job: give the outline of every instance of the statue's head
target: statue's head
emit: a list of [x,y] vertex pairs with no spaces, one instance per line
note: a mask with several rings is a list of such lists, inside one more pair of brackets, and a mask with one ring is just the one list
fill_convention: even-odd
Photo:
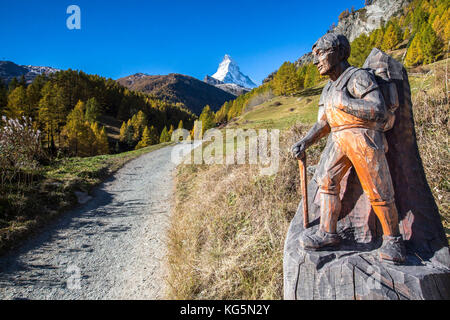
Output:
[[329,75],[335,67],[339,64],[343,62],[347,62],[350,55],[350,45],[348,39],[344,35],[332,33],[328,33],[323,36],[313,45],[312,50],[314,56],[313,63],[317,66],[318,70],[321,75]]

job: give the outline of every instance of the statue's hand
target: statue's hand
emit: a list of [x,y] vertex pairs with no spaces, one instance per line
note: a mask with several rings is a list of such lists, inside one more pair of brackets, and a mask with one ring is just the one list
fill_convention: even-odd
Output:
[[298,159],[302,159],[305,155],[306,147],[307,149],[306,143],[307,142],[302,139],[296,143],[291,147],[291,151],[294,158]]

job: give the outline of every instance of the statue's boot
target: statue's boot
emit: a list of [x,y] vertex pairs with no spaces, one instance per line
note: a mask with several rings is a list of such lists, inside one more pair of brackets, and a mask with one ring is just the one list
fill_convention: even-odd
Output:
[[313,250],[338,246],[340,242],[340,238],[336,232],[337,220],[340,212],[341,206],[340,200],[338,194],[332,194],[321,192],[321,208],[320,229],[314,234],[307,234],[306,232],[301,236],[300,243],[304,249]]
[[305,234],[307,233],[302,234],[300,241],[301,246],[305,249],[310,250],[318,250],[322,249],[335,247],[339,245],[340,241],[340,236],[336,233],[330,233],[323,231],[319,229],[315,234]]
[[403,240],[401,236],[392,237],[384,235],[383,238],[383,243],[379,250],[379,255],[381,259],[386,261],[400,264],[405,261],[406,252]]
[[372,203],[372,206],[381,223],[383,231],[383,243],[379,250],[379,255],[382,260],[397,263],[403,263],[405,260],[406,252],[404,243],[399,230],[397,209],[393,200],[389,202],[384,202]]

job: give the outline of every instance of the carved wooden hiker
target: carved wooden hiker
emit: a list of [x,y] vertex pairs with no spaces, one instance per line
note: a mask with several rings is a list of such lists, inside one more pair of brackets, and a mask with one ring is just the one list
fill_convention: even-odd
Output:
[[394,198],[394,191],[387,161],[385,155],[385,139],[383,131],[388,112],[382,93],[374,75],[367,70],[351,67],[347,61],[350,54],[350,46],[347,39],[341,35],[330,34],[321,38],[313,47],[314,63],[322,75],[329,75],[331,80],[324,89],[319,104],[320,119],[302,140],[293,146],[293,152],[297,158],[304,153],[306,148],[331,131],[331,143],[327,150],[328,159],[319,179],[321,208],[321,218],[319,231],[312,235],[304,234],[301,239],[303,247],[309,249],[319,249],[326,246],[338,245],[340,239],[336,232],[337,222],[341,207],[339,195],[340,191],[340,182],[352,165],[354,167],[363,189],[369,199],[373,209],[380,221],[383,229],[383,245],[379,250],[381,259],[402,263],[405,259],[405,250],[398,224],[398,216]]
[[[350,44],[345,36],[328,32],[313,45],[314,62],[321,75],[328,75],[330,80],[324,88],[319,102],[318,121],[304,137],[292,147],[293,156],[298,159],[304,159],[307,148],[328,134],[327,143],[312,179],[308,184],[307,200],[300,203],[297,213],[291,223],[285,244],[284,261],[285,299],[316,298],[336,298],[375,297],[385,299],[394,296],[429,298],[441,291],[450,299],[450,257],[447,242],[438,211],[425,177],[416,142],[408,77],[402,65],[380,50],[374,48],[362,68],[351,67],[347,61],[350,55]],[[405,266],[423,264],[425,260],[431,262],[425,267],[415,269],[414,281],[395,285],[394,273],[406,281]],[[361,280],[354,274],[362,270],[360,277],[366,280],[374,274],[379,276],[378,282],[383,283],[382,290],[361,285]],[[440,283],[425,288],[430,280],[430,274]],[[337,285],[339,276],[349,287]],[[309,228],[304,228],[305,218],[309,218]],[[309,212],[309,217],[303,218],[305,212]],[[386,279],[392,279],[391,283],[386,283]],[[447,287],[444,291],[436,287]],[[308,210],[303,210],[306,203]]]

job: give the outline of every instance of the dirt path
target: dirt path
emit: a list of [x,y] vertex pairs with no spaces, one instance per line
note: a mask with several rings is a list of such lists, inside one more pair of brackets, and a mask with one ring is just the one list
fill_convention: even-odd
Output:
[[[62,217],[37,236],[29,240],[18,250],[0,258],[0,299],[163,299],[165,273],[163,260],[166,252],[165,235],[169,220],[173,187],[172,174],[175,164],[171,162],[171,152],[174,147],[170,146],[155,151],[131,161],[94,191],[92,200]],[[191,145],[184,145],[183,150],[189,149]]]

